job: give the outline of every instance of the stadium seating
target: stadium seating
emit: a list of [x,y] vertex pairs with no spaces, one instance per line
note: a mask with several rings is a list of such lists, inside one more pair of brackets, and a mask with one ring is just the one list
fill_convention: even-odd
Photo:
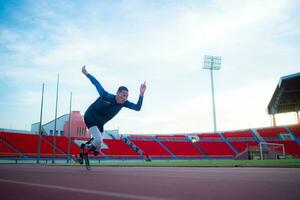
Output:
[[288,127],[294,134],[295,135],[300,139],[300,125],[289,125]]
[[156,138],[161,141],[168,140],[186,140],[186,136],[184,135],[157,135]]
[[198,134],[198,137],[202,140],[220,140],[222,139],[220,135],[217,133],[205,133],[201,134]]
[[[119,158],[124,159],[135,158],[144,159],[145,157],[154,158],[203,158],[234,158],[238,155],[246,150],[247,146],[258,146],[258,142],[249,130],[241,130],[237,131],[226,131],[223,133],[204,133],[180,135],[128,135],[121,137],[124,139],[104,139],[104,143],[108,146],[108,149],[102,149],[100,154],[96,157],[91,154],[91,157],[100,158]],[[4,158],[25,156],[35,158],[38,150],[38,135],[32,134],[17,133],[11,132],[4,132],[0,130],[0,157]],[[265,142],[270,142],[284,144],[286,153],[300,158],[300,125],[290,125],[287,127],[270,127],[255,129],[258,134],[263,138]],[[40,156],[43,158],[48,158],[52,157],[54,136],[43,136],[41,140],[41,152]],[[68,138],[63,136],[56,136],[56,143],[57,149],[55,152],[57,158],[66,158],[68,149]],[[78,142],[71,140],[70,147],[70,154],[78,156],[80,147]],[[289,130],[299,138],[294,141],[293,137],[283,137],[279,134],[285,133],[291,136]],[[194,144],[190,141],[193,136],[197,136]],[[83,141],[87,141],[89,138],[82,138]]]
[[283,127],[267,127],[269,128],[264,128],[256,129],[256,130],[260,135],[260,136],[266,140],[280,140],[280,134],[288,134],[288,130]]
[[162,140],[163,145],[164,145],[177,157],[181,157],[185,158],[186,157],[190,157],[194,158],[196,157],[201,158],[199,157],[204,157],[199,150],[195,147],[194,147],[192,143],[188,142],[163,141]]
[[275,143],[284,144],[284,146],[286,154],[289,154],[294,156],[300,158],[300,145],[299,145],[294,141],[275,141],[270,143]]
[[128,135],[127,137],[130,139],[151,139],[152,141],[153,137],[149,135]]
[[104,143],[110,148],[106,149],[102,149],[102,152],[106,155],[111,158],[137,158],[142,157],[138,154],[125,143],[124,142],[124,141],[117,139],[104,139]]
[[258,144],[257,142],[253,141],[246,141],[248,142],[242,141],[244,142],[238,141],[232,141],[230,142],[233,147],[240,153],[246,150],[248,148],[246,147],[253,146],[257,146]]
[[251,133],[250,130],[244,130],[240,131],[232,131],[224,132],[223,134],[226,139],[231,140],[253,140],[255,139]]
[[[19,150],[25,154],[30,157],[36,157],[38,152],[38,135],[27,134],[13,133],[4,133],[6,134],[2,135],[4,140],[12,144],[18,148]],[[43,157],[52,157],[52,153],[53,149],[51,145],[50,145],[46,142],[47,141],[41,140],[41,146],[40,156]],[[60,153],[62,152],[56,151],[56,157],[66,157]]]
[[216,156],[223,157],[231,157],[235,156],[235,154],[233,150],[224,142],[216,142],[218,141],[210,142],[203,142],[201,141],[196,143],[205,151],[209,158],[210,157],[218,157]]
[[151,141],[135,140],[131,140],[133,144],[134,144],[145,153],[143,154],[145,155],[152,158],[156,157],[157,158],[169,158],[173,157],[170,153],[161,146],[158,142],[153,140]]
[[23,155],[19,153],[14,149],[12,148],[0,141],[0,157],[20,157]]
[[[56,137],[56,146],[65,153],[69,152],[68,151],[68,138],[66,137]],[[78,153],[80,149],[81,148],[72,141],[74,140],[71,140],[70,143],[70,154],[78,154]],[[42,138],[44,138],[49,141],[53,144],[54,142],[54,137],[52,136],[45,136]]]

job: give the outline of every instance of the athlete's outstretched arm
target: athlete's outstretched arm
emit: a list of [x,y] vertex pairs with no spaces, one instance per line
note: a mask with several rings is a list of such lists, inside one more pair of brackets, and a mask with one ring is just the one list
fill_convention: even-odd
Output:
[[82,69],[82,73],[87,76],[90,80],[95,86],[100,96],[103,97],[107,95],[108,93],[102,86],[97,79],[90,74],[89,74],[85,68],[87,66],[83,66]]
[[146,80],[145,82],[141,84],[140,89],[140,95],[137,103],[135,104],[129,101],[126,101],[125,106],[126,107],[130,109],[137,110],[135,111],[140,111],[140,110],[142,106],[144,94],[146,90]]

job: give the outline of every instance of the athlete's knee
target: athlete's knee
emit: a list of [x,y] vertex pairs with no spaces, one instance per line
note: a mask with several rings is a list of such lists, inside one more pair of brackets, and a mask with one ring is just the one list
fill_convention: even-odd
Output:
[[101,138],[102,134],[99,130],[97,126],[94,126],[90,128],[90,132],[91,136],[95,138],[96,140]]

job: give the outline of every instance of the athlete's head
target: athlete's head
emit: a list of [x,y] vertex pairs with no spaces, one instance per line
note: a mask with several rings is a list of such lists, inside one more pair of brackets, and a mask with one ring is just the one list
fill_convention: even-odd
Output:
[[116,98],[117,103],[119,104],[123,104],[127,101],[128,95],[128,89],[124,86],[120,86],[117,91]]

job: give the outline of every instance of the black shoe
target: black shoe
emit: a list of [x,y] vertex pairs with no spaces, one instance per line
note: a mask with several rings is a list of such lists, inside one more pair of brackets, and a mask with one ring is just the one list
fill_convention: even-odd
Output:
[[85,143],[81,144],[80,151],[80,157],[78,158],[78,162],[81,164],[83,164],[83,160],[84,152],[85,144],[83,144]]
[[96,147],[92,145],[90,145],[89,150],[90,151],[95,151],[96,149]]
[[95,157],[96,156],[100,153],[97,151],[96,152],[96,147],[92,145],[91,145],[89,149],[89,151],[92,151]]

